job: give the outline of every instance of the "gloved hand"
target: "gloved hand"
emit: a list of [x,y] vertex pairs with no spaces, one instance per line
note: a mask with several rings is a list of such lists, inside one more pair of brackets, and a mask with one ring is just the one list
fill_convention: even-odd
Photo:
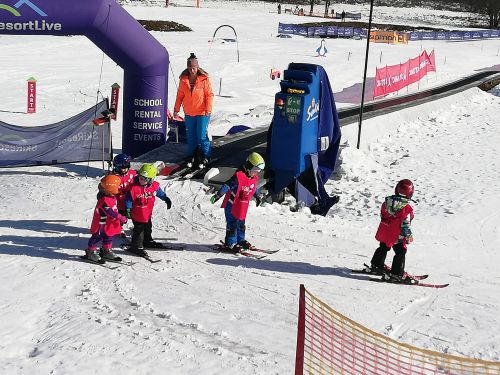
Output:
[[221,198],[216,194],[214,195],[210,198],[210,200],[211,204],[215,204],[215,202],[219,199]]
[[122,225],[123,225],[127,223],[127,217],[120,215],[119,220]]
[[172,203],[170,199],[171,198],[165,197],[165,200],[164,200],[167,206],[167,209],[170,209],[172,205]]
[[126,217],[129,219],[133,218],[131,216],[131,211],[132,210],[128,209],[126,211]]
[[257,207],[261,205],[263,201],[262,197],[260,195],[256,195],[254,196],[256,203],[256,205]]

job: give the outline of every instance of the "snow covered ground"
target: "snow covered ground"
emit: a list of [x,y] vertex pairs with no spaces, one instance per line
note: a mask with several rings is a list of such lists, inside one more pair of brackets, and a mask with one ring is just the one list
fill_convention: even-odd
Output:
[[[153,265],[141,259],[133,266],[111,270],[78,261],[87,240],[98,180],[102,176],[101,163],[91,163],[86,179],[87,164],[0,170],[0,373],[5,374],[87,374],[100,373],[151,374],[289,374],[293,372],[299,284],[303,283],[310,291],[338,311],[376,331],[406,343],[442,352],[500,361],[499,283],[500,233],[498,162],[500,89],[487,93],[475,88],[443,100],[363,122],[362,150],[355,149],[356,125],[345,127],[339,170],[326,188],[342,198],[326,217],[312,216],[307,209],[293,214],[288,205],[251,206],[247,223],[248,239],[257,246],[281,251],[260,262],[212,252],[209,246],[224,237],[223,210],[210,204],[204,186],[198,182],[159,180],[174,203],[170,211],[160,201],[153,217],[154,237],[187,246],[183,251],[151,251],[151,255],[163,261]],[[273,99],[279,83],[268,78],[272,66],[282,70],[292,61],[322,64],[327,71],[336,92],[361,83],[365,43],[357,40],[327,40],[329,54],[324,58],[314,57],[319,40],[296,37],[289,39],[276,38],[278,22],[299,22],[296,16],[274,14],[274,4],[202,2],[203,8],[179,7],[166,8],[126,7],[138,19],[169,19],[192,27],[193,33],[153,33],[168,49],[172,62],[169,98],[173,101],[176,81],[190,52],[198,54],[200,65],[210,72],[216,93],[222,78],[221,96],[215,98],[211,134],[222,135],[231,125],[267,126],[271,120]],[[0,120],[20,125],[47,124],[75,114],[95,104],[98,87],[107,96],[114,81],[122,84],[122,70],[83,37],[41,37],[25,38],[1,35]],[[400,178],[411,178],[416,185],[414,239],[407,256],[407,271],[430,274],[430,282],[450,282],[450,286],[441,290],[371,283],[349,274],[348,270],[369,261],[377,244],[374,239],[380,204]],[[438,70],[420,83],[420,89],[444,83],[499,63],[500,39],[469,42],[426,41],[401,46],[371,45],[369,76],[374,76],[375,66],[390,65],[418,55],[422,49],[435,50]],[[417,24],[421,20],[440,20],[438,11],[383,8],[374,12],[376,22]],[[221,24],[232,24],[238,32],[240,63],[236,62],[235,43],[215,42],[208,53],[213,32]],[[24,113],[26,81],[32,75],[38,80],[38,114],[29,116]],[[121,151],[121,122],[113,123],[114,151]]]

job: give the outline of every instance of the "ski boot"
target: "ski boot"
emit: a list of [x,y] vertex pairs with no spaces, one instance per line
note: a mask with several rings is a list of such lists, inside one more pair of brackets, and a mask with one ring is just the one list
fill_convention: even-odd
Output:
[[161,243],[157,242],[153,240],[149,241],[144,243],[144,247],[149,248],[162,248],[165,246]]
[[112,249],[105,249],[101,248],[100,251],[100,255],[102,259],[106,260],[115,261],[117,262],[122,260],[122,258],[118,256],[114,253]]
[[403,276],[390,273],[384,273],[383,277],[382,275],[382,280],[392,283],[409,284],[418,284],[419,281],[410,277],[406,276]]
[[383,268],[385,267],[379,267],[372,264],[371,266],[365,265],[365,267],[364,269],[366,273],[369,273],[375,275],[383,276],[386,272],[387,271]]
[[205,157],[204,157],[200,160],[199,161],[198,168],[201,169],[205,168],[210,161],[209,158]]
[[128,251],[138,256],[145,257],[149,257],[149,254],[145,251],[143,247],[131,247],[127,249],[129,250]]
[[227,245],[226,243],[224,243],[220,245],[222,251],[234,253],[239,253],[242,248],[238,245],[240,244]]
[[237,244],[238,246],[245,250],[251,250],[255,248],[255,246],[251,245],[248,241],[244,240]]
[[85,254],[85,258],[93,262],[100,263],[104,263],[104,259],[103,261],[100,256],[97,252],[96,250],[86,249]]

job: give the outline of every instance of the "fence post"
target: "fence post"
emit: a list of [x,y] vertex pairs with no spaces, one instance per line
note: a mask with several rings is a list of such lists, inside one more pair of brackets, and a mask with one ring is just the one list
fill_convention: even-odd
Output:
[[297,343],[296,352],[295,371],[295,375],[303,375],[304,357],[305,333],[305,288],[303,284],[300,284],[299,301],[298,323],[297,326]]

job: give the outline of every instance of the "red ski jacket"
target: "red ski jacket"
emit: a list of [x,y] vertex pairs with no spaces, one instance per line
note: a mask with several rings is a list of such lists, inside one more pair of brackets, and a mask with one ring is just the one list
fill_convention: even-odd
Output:
[[[389,247],[391,247],[398,242],[402,233],[402,225],[404,220],[409,217],[410,222],[412,221],[414,216],[413,209],[407,201],[406,199],[396,196],[391,196],[386,198],[381,208],[381,220],[375,237],[379,242],[383,242]],[[403,244],[406,249],[406,240],[403,234]]]
[[134,179],[138,173],[134,170],[130,169],[125,176],[117,175],[121,180],[121,183],[119,187],[119,192],[116,196],[117,200],[117,207],[119,211],[124,212],[126,208],[124,203],[126,194],[130,189],[133,183],[134,183]]
[[135,221],[142,223],[146,223],[150,220],[152,215],[159,183],[154,181],[148,186],[142,186],[139,184],[133,184],[128,193],[132,201],[131,217]]

